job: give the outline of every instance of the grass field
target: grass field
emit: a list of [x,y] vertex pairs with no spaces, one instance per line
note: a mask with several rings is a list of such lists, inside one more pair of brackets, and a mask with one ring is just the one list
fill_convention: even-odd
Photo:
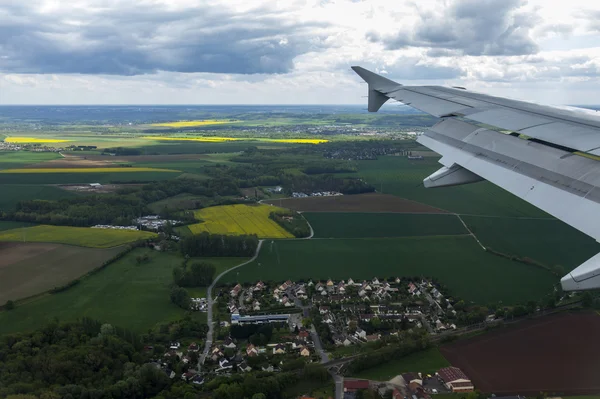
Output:
[[548,266],[562,265],[566,273],[600,252],[600,245],[595,240],[560,221],[555,219],[545,220],[494,218],[482,217],[462,216],[464,221],[483,244],[503,253],[532,258]]
[[16,144],[25,143],[62,143],[67,142],[70,140],[61,139],[41,138],[27,137],[23,137],[9,136],[4,139],[5,142],[10,143],[18,143]]
[[72,198],[78,195],[76,194],[53,186],[37,185],[0,185],[0,210],[13,210],[18,202],[22,200],[42,199],[45,200],[57,200],[65,198]]
[[[164,322],[182,317],[186,312],[169,301],[169,286],[172,281],[172,268],[181,264],[182,258],[176,255],[154,251],[149,249],[136,249],[121,259],[95,274],[84,279],[77,285],[64,292],[44,297],[20,306],[11,311],[0,312],[0,335],[13,332],[28,331],[42,326],[55,317],[63,321],[71,320],[85,316],[127,328],[139,333],[144,332],[159,322]],[[245,259],[222,258],[218,259],[206,258],[221,269],[243,262]],[[137,256],[146,253],[150,258],[149,262],[138,265],[135,260]],[[194,313],[194,317],[205,320],[205,313]]]
[[32,164],[46,161],[60,158],[60,155],[56,153],[52,153],[48,152],[44,153],[16,151],[0,151],[0,169],[17,168],[21,167],[24,165]]
[[4,304],[8,300],[16,300],[32,296],[66,284],[73,280],[98,267],[124,249],[120,247],[105,249],[86,248],[59,244],[35,243],[0,243],[0,304]]
[[435,189],[427,189],[423,187],[422,180],[442,166],[437,162],[437,158],[429,157],[422,160],[409,160],[405,157],[389,156],[383,156],[375,161],[358,161],[359,175],[369,183],[375,186],[377,190],[386,194],[392,194],[457,213],[487,215],[545,217],[547,214],[504,190],[487,182],[483,182],[460,186]]
[[100,168],[92,172],[88,171],[83,171],[76,173],[61,172],[59,173],[47,172],[48,168],[45,168],[46,172],[36,173],[0,173],[0,185],[9,184],[72,184],[124,182],[147,182],[151,181],[171,179],[179,176],[182,172],[149,171],[131,172],[130,170],[113,172],[104,170],[110,168]]
[[202,232],[208,232],[212,234],[225,234],[230,235],[255,234],[262,238],[291,238],[294,236],[268,217],[272,211],[280,210],[280,208],[267,205],[251,205],[237,204],[233,205],[219,206],[206,208],[199,210],[194,213],[196,217],[205,222],[189,225],[187,226],[193,234],[198,234]]
[[469,234],[457,217],[450,214],[410,214],[388,213],[331,213],[319,212],[317,213],[303,213],[313,228],[316,238],[349,238],[392,237],[420,236],[431,235],[446,235]]
[[3,231],[15,229],[26,227],[31,227],[36,225],[32,223],[23,222],[7,221],[6,221],[0,221],[0,231]]
[[145,172],[181,172],[178,170],[143,167],[104,167],[102,168],[19,168],[3,170],[0,173],[21,174],[32,174],[43,173],[41,174],[50,173],[50,174],[57,173],[122,173]]
[[15,242],[38,242],[55,243],[97,248],[108,248],[117,246],[143,239],[148,239],[157,235],[151,232],[108,229],[99,229],[78,227],[62,226],[39,225],[33,227],[19,228],[0,232],[0,241]]
[[502,302],[508,304],[541,299],[552,290],[558,279],[549,272],[541,268],[522,264],[484,252],[471,236],[447,236],[442,237],[389,238],[369,239],[327,239],[268,241],[264,243],[257,260],[239,270],[239,274],[224,275],[223,282],[254,282],[259,280],[314,279],[362,279],[394,276],[435,277],[455,295],[465,300],[483,304]]
[[437,347],[435,347],[403,357],[382,364],[377,367],[369,369],[350,377],[361,378],[379,381],[387,381],[402,373],[411,372],[419,372],[432,375],[441,368],[451,365],[442,355]]

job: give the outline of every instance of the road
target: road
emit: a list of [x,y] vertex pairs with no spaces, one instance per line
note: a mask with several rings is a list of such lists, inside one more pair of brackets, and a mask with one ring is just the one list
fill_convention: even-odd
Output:
[[223,277],[227,273],[246,265],[254,261],[258,256],[264,240],[259,240],[259,242],[255,253],[253,257],[249,260],[231,268],[223,272],[216,277],[211,285],[207,288],[207,318],[208,330],[206,340],[205,347],[199,360],[198,367],[199,371],[204,362],[209,352],[213,342],[213,335],[214,327],[212,317],[213,319],[213,308],[212,291],[219,279]]

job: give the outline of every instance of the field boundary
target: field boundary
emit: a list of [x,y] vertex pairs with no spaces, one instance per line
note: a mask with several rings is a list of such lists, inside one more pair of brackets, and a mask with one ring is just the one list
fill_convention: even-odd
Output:
[[[54,287],[45,291],[23,298],[13,301],[15,305],[19,306],[32,303],[44,297],[60,293],[65,291],[75,286],[85,279],[97,273],[123,257],[140,246],[131,244],[122,244],[123,250],[104,262],[99,266],[74,279],[67,282],[61,286]],[[0,312],[8,311],[5,308],[5,304],[0,304]],[[81,247],[73,245],[74,247],[85,248],[90,248],[88,247]],[[103,248],[101,249],[110,249],[115,247]],[[64,246],[69,244],[60,244]]]

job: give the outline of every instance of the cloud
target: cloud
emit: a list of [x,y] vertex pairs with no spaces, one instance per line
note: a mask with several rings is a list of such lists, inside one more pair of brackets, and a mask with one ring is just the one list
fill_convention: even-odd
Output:
[[383,43],[388,50],[394,50],[412,47],[430,48],[429,56],[445,56],[449,53],[478,56],[487,55],[511,55],[534,54],[540,49],[530,36],[530,31],[539,20],[535,11],[522,9],[526,2],[522,0],[456,0],[448,3],[436,3],[434,8],[418,8],[416,20],[398,24],[403,27],[396,33],[383,36],[376,31],[372,31],[367,34],[368,41]]
[[163,71],[184,72],[211,72],[241,74],[268,73],[285,73],[293,69],[293,60],[297,55],[321,49],[319,39],[327,25],[323,22],[304,21],[294,18],[289,9],[279,11],[264,5],[243,10],[228,7],[224,4],[206,2],[174,8],[165,3],[144,1],[140,3],[123,1],[85,3],[78,5],[65,2],[63,7],[44,9],[45,2],[4,2],[0,2],[0,71],[12,73],[69,73],[123,75],[129,76]]

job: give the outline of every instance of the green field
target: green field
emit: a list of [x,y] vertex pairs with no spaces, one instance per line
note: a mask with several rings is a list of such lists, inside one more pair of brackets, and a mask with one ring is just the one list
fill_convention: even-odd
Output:
[[456,215],[442,214],[411,214],[389,213],[345,213],[305,212],[303,213],[313,228],[316,238],[351,238],[423,236],[428,235],[446,235],[469,234]]
[[78,196],[75,193],[52,186],[40,185],[23,185],[15,184],[13,185],[0,185],[0,210],[13,210],[18,202],[22,200],[31,200],[35,199],[52,200],[58,200],[64,198],[72,198]]
[[155,237],[155,233],[143,231],[139,231],[107,229],[99,229],[79,227],[42,225],[32,227],[18,228],[10,230],[6,230],[0,233],[0,241],[15,242],[39,242],[56,243],[96,248],[109,248],[143,239]]
[[86,172],[77,173],[0,173],[0,184],[66,184],[89,183],[133,182],[144,182],[169,179],[177,177],[182,172],[159,172],[153,171],[151,172],[95,172],[85,173]]
[[59,158],[62,158],[58,153],[48,152],[40,152],[8,151],[0,151],[0,170],[4,169],[19,168],[29,164],[33,164]]
[[497,251],[516,256],[532,258],[548,266],[560,265],[564,268],[566,273],[600,252],[600,245],[595,240],[562,222],[556,219],[542,220],[497,218],[462,216],[462,218],[477,237],[486,245]]
[[288,279],[363,279],[394,276],[435,277],[455,295],[468,301],[484,304],[500,302],[510,304],[543,298],[559,280],[543,268],[526,265],[487,253],[469,236],[447,236],[442,237],[387,238],[371,239],[323,239],[278,241],[268,240],[264,243],[257,260],[239,269],[239,273],[224,275],[223,282],[254,282],[260,280],[282,281]]
[[[21,305],[11,311],[0,312],[0,334],[32,330],[43,325],[55,317],[63,321],[71,320],[84,316],[89,317],[127,328],[139,333],[144,332],[159,322],[164,322],[179,318],[186,312],[169,301],[169,286],[172,281],[172,268],[181,264],[182,258],[176,255],[145,249],[136,249],[126,256],[97,273],[85,278],[77,285],[61,293],[45,296],[32,302]],[[245,258],[206,258],[221,270],[243,262]],[[149,255],[151,261],[139,265],[135,262],[136,257],[144,253]],[[205,319],[205,313],[194,313],[201,320]]]
[[377,161],[358,161],[359,175],[381,192],[388,194],[392,194],[457,213],[465,214],[544,217],[549,215],[502,189],[488,182],[483,182],[460,186],[435,189],[425,189],[422,183],[423,179],[441,167],[436,158],[426,158],[422,160],[409,160],[405,157],[393,156],[381,156]]
[[450,364],[442,355],[437,347],[435,347],[387,362],[382,364],[377,367],[366,370],[351,376],[355,378],[361,378],[379,381],[387,381],[402,373],[413,372],[433,375],[438,369],[450,366]]
[[0,221],[0,231],[4,231],[9,230],[21,228],[34,226],[36,224],[24,222],[4,221]]

